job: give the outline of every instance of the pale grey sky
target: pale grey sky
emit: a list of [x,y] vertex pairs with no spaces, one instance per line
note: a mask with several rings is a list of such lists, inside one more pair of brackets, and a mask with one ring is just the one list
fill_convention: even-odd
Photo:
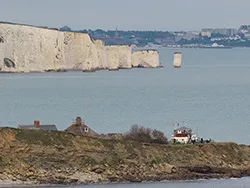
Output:
[[126,30],[193,30],[208,27],[237,27],[242,24],[250,24],[250,0],[0,0],[0,20],[5,21],[53,27],[59,27],[67,25],[75,29],[95,29],[99,28],[106,29],[114,29],[116,28]]

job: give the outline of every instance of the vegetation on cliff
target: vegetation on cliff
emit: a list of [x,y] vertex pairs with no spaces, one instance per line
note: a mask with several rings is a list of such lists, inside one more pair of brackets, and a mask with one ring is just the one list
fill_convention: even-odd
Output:
[[207,178],[230,177],[241,177],[250,174],[250,147],[233,143],[216,143],[188,145],[181,145],[161,144],[147,143],[125,140],[116,141],[116,140],[95,139],[86,137],[79,137],[65,132],[57,131],[29,130],[25,130],[9,128],[0,128],[0,180],[29,181],[34,181],[40,183],[71,183],[110,182],[129,181],[131,182],[164,180],[167,179],[186,179]]
[[131,140],[139,142],[152,143],[167,144],[168,142],[167,138],[166,137],[163,132],[160,131],[155,129],[154,130],[150,128],[146,128],[142,126],[136,125],[132,125],[134,126],[131,126],[130,130],[125,134],[123,139],[127,140]]

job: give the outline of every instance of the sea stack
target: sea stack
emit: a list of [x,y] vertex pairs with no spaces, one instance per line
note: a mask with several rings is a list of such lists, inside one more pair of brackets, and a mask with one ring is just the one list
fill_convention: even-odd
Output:
[[174,68],[180,68],[181,66],[182,57],[182,53],[180,52],[175,52],[174,55],[174,64],[173,62]]

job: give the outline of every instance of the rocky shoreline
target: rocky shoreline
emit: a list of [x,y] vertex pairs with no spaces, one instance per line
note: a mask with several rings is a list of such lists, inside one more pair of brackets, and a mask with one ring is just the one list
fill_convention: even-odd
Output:
[[130,68],[120,68],[114,69],[100,68],[96,68],[88,70],[74,69],[50,69],[42,71],[31,71],[27,72],[23,71],[15,72],[17,71],[1,71],[0,69],[0,74],[24,74],[41,73],[57,73],[74,72],[92,73],[100,71],[117,71],[122,70],[139,69],[153,69],[164,68],[164,66],[160,64],[159,66],[153,67],[145,67],[142,65],[134,66]]
[[108,140],[79,137],[60,131],[25,130],[9,128],[0,128],[0,185],[6,182],[17,184],[78,184],[101,183],[150,182],[168,180],[189,180],[219,178],[238,178],[246,176],[250,176],[250,147],[233,143],[215,143],[190,145],[154,144],[148,144],[124,140]]

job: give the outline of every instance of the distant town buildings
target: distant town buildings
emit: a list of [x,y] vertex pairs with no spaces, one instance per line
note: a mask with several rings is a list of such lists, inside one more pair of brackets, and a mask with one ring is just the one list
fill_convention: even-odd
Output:
[[218,28],[214,29],[210,28],[204,28],[206,29],[202,29],[201,32],[204,36],[212,37],[210,36],[213,34],[219,34],[224,35],[228,37],[238,34],[239,30],[235,28]]
[[[87,32],[94,39],[99,39],[103,40],[106,45],[131,45],[141,47],[148,47],[152,48],[163,47],[197,47],[210,46],[216,42],[219,45],[234,47],[250,47],[250,25],[243,25],[238,28],[204,28],[199,31],[124,31],[116,29],[106,31],[101,29],[93,30],[88,30],[84,29],[77,32]],[[71,28],[65,26],[59,29],[62,30],[71,30]]]
[[201,36],[211,37],[211,34],[213,34],[209,31],[201,31]]

